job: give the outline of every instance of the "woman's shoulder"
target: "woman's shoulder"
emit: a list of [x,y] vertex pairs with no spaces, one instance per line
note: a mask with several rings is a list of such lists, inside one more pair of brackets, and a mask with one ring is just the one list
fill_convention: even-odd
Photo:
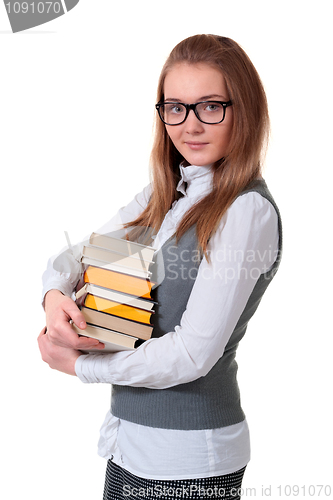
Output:
[[229,210],[248,210],[252,212],[260,211],[264,208],[269,208],[271,205],[275,212],[277,207],[273,197],[270,192],[266,183],[264,179],[260,178],[255,180],[248,185],[243,191],[242,190],[231,205],[230,204]]
[[[251,193],[255,193],[258,195],[251,198],[257,201],[257,203],[261,203],[265,205],[268,201],[278,213],[278,208],[274,199],[269,189],[265,180],[261,177],[249,183],[247,187],[242,191],[240,193],[236,200]],[[245,202],[251,200],[250,196],[245,197]]]
[[210,247],[214,252],[214,249],[227,248],[253,250],[260,248],[277,248],[279,239],[279,217],[277,212],[271,202],[257,190],[252,189],[248,189],[236,198],[223,216],[217,228],[210,241]]
[[227,226],[236,232],[247,232],[249,229],[262,231],[268,226],[277,227],[279,216],[278,210],[264,180],[261,180],[248,186],[245,190],[241,192],[228,209],[221,219],[217,232],[222,231]]

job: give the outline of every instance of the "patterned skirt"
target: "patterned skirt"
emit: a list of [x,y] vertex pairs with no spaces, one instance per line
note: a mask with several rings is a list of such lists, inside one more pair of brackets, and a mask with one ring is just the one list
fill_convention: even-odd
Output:
[[231,500],[240,500],[241,486],[243,477],[246,467],[230,474],[205,478],[174,480],[152,480],[138,477],[123,469],[109,460],[107,466],[105,483],[103,500],[135,500],[139,499],[160,500],[210,499]]

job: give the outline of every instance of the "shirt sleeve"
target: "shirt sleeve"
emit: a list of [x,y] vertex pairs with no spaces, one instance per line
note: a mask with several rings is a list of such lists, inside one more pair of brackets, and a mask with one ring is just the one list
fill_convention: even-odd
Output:
[[207,374],[223,354],[226,345],[260,275],[270,269],[276,259],[278,246],[278,221],[275,209],[267,200],[257,193],[251,192],[237,198],[223,218],[217,231],[210,240],[209,249],[209,263],[204,257],[200,265],[198,274],[190,295],[186,309],[182,316],[180,324],[172,331],[159,338],[150,339],[133,351],[125,351],[109,354],[89,354],[80,356],[76,363],[76,373],[83,382],[90,383],[102,382],[156,389],[162,389],[189,382]]
[[[89,241],[89,235],[81,242],[70,248],[66,247],[58,254],[50,258],[42,278],[43,285],[42,298],[42,303],[44,303],[44,298],[47,292],[52,289],[60,290],[64,294],[68,296],[72,296],[74,290],[83,273],[83,267],[80,261],[84,244]],[[151,193],[151,186],[148,185],[138,194],[134,198],[129,204],[123,207],[104,225],[97,232],[101,234],[105,234],[123,230],[123,224],[130,222],[139,216],[148,204]]]

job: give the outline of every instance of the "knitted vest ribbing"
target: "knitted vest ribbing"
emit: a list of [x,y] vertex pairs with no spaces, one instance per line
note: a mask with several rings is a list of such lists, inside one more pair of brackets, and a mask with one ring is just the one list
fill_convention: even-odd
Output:
[[[279,267],[282,247],[282,229],[279,211],[264,181],[260,180],[251,184],[240,196],[251,191],[257,192],[272,204],[278,214],[279,244],[278,256],[273,266],[268,272],[261,274],[253,290],[221,357],[207,375],[191,382],[164,389],[153,389],[114,385],[112,390],[111,411],[116,417],[147,426],[172,429],[191,430],[218,428],[238,423],[246,418],[240,403],[240,396],[237,381],[237,364],[235,358],[238,345],[245,333],[248,322],[256,310],[264,293]],[[179,240],[177,246],[174,237],[167,241],[162,247],[165,277],[162,283],[153,291],[153,297],[158,303],[154,317],[154,327],[152,337],[159,337],[173,330],[179,324],[192,289],[200,262],[196,251],[198,243],[194,226]]]

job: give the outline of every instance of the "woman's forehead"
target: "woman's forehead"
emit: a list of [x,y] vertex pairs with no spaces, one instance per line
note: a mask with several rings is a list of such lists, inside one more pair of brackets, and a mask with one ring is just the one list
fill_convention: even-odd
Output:
[[175,64],[168,72],[165,78],[164,85],[164,95],[166,100],[181,100],[186,98],[186,100],[192,100],[218,99],[223,100],[228,99],[228,92],[224,77],[220,70],[205,63],[190,64],[185,62]]

